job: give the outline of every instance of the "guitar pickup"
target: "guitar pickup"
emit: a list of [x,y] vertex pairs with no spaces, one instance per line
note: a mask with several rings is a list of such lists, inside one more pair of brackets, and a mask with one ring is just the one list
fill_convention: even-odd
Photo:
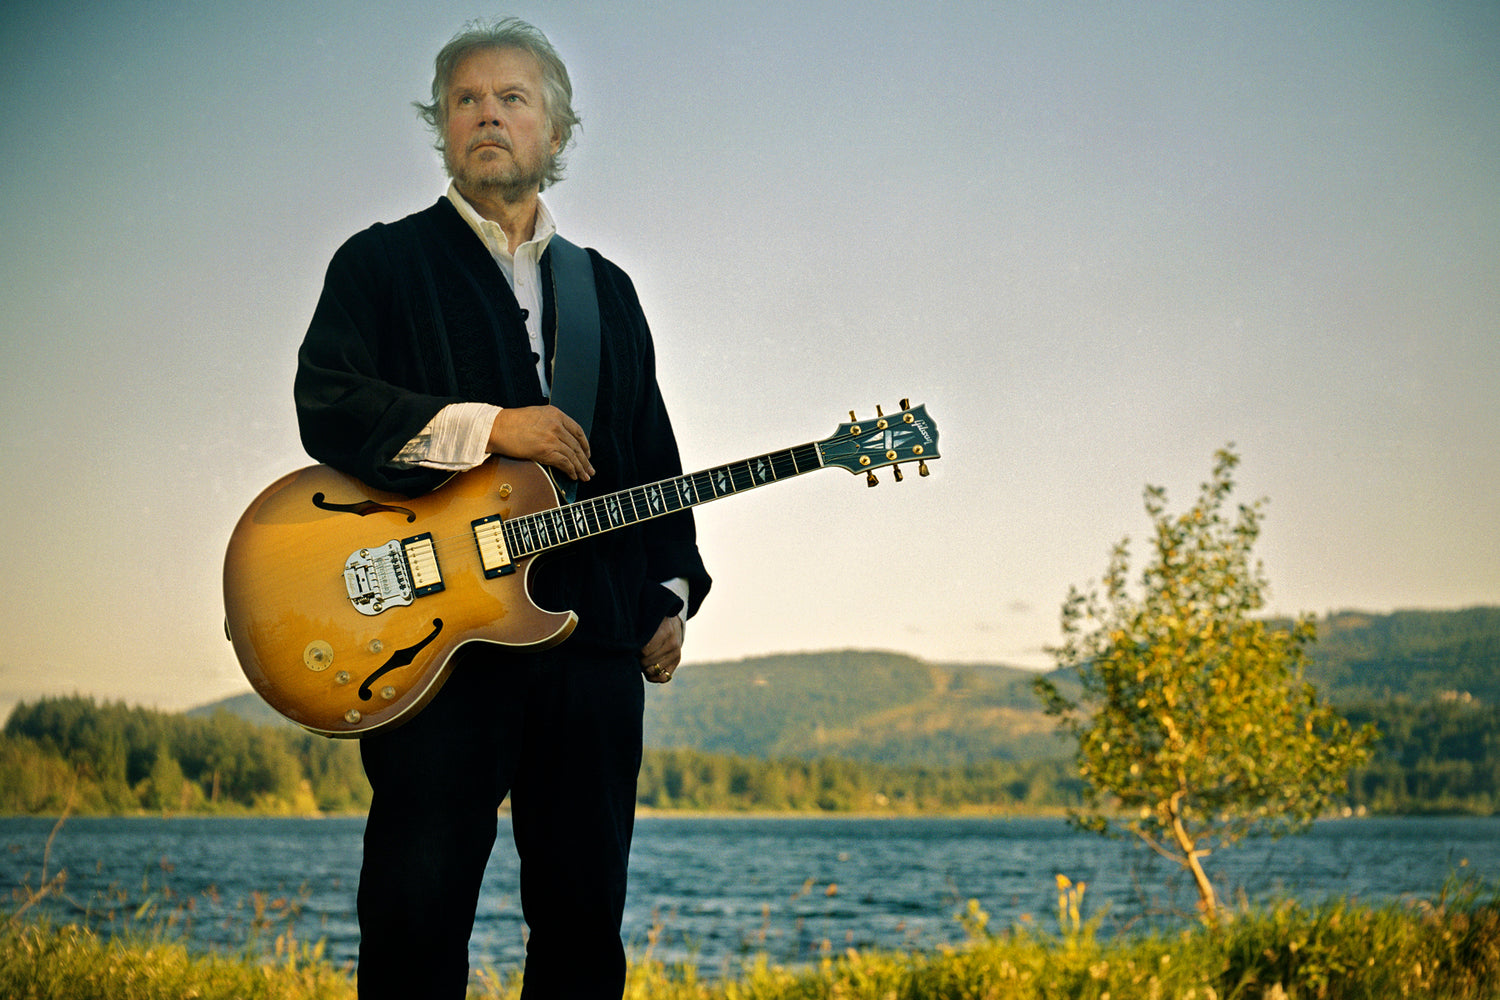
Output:
[[503,519],[497,514],[470,522],[473,532],[485,578],[493,579],[514,573],[516,568],[505,538],[503,528]]
[[422,597],[445,589],[431,533],[425,533],[403,540],[401,544],[408,568],[415,597]]

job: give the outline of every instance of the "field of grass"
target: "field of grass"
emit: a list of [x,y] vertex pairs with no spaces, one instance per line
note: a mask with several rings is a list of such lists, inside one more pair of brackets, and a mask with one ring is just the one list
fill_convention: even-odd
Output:
[[[752,958],[732,977],[703,978],[692,965],[663,965],[648,948],[631,962],[627,1000],[959,1000],[1231,1000],[1275,1000],[1422,997],[1432,1000],[1485,1000],[1500,997],[1500,897],[1456,883],[1423,904],[1368,906],[1333,900],[1316,907],[1290,903],[1240,912],[1217,929],[1195,926],[1173,934],[1098,938],[1078,916],[1079,886],[1060,885],[1056,930],[1022,926],[996,932],[975,902],[959,918],[970,931],[966,945],[915,953],[826,951],[818,962],[793,969]],[[354,1000],[352,972],[325,961],[320,946],[299,941],[288,928],[266,948],[235,955],[194,953],[168,932],[128,934],[109,939],[76,925],[60,925],[16,913],[0,931],[0,995],[17,1000]],[[513,971],[479,970],[469,996],[475,1000],[512,1000],[520,991]]]

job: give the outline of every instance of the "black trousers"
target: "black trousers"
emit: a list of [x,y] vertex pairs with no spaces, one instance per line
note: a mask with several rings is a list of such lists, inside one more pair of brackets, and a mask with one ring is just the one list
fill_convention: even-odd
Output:
[[468,950],[483,872],[496,837],[498,807],[508,792],[520,869],[520,897],[528,931],[523,998],[618,998],[623,994],[626,960],[620,934],[642,742],[643,683],[635,656],[570,650],[567,643],[553,651],[518,655],[493,646],[466,646],[444,688],[415,719],[388,733],[364,737],[360,751],[374,793],[366,827],[358,903],[361,934],[358,979],[360,1000],[463,997],[468,984]]

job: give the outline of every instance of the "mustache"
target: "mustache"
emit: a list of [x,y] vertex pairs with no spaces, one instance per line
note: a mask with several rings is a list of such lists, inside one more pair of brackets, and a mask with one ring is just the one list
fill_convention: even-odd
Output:
[[472,151],[480,145],[487,144],[495,144],[508,151],[513,147],[501,132],[495,131],[488,131],[476,135],[467,146],[468,151]]

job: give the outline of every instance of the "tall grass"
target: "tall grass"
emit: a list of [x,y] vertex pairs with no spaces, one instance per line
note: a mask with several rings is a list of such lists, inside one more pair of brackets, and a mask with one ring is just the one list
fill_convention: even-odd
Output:
[[[1083,888],[1060,880],[1057,932],[1023,926],[995,932],[975,901],[959,917],[970,933],[967,943],[917,953],[826,949],[810,966],[785,967],[754,957],[728,977],[705,980],[691,963],[665,963],[654,956],[654,934],[630,965],[626,1000],[1074,1000],[1384,1000],[1395,997],[1423,997],[1432,1000],[1491,1000],[1500,996],[1500,898],[1472,883],[1451,883],[1429,902],[1371,906],[1339,899],[1312,906],[1294,902],[1242,911],[1223,925],[1099,940],[1077,911]],[[161,1000],[192,997],[201,1000],[340,1000],[355,997],[350,970],[333,967],[316,946],[297,941],[288,927],[265,954],[195,955],[179,942],[146,935],[106,938],[79,926],[16,918],[0,930],[0,996],[29,1000]],[[511,1000],[519,995],[519,980],[513,971],[480,970],[469,995],[476,1000]]]

